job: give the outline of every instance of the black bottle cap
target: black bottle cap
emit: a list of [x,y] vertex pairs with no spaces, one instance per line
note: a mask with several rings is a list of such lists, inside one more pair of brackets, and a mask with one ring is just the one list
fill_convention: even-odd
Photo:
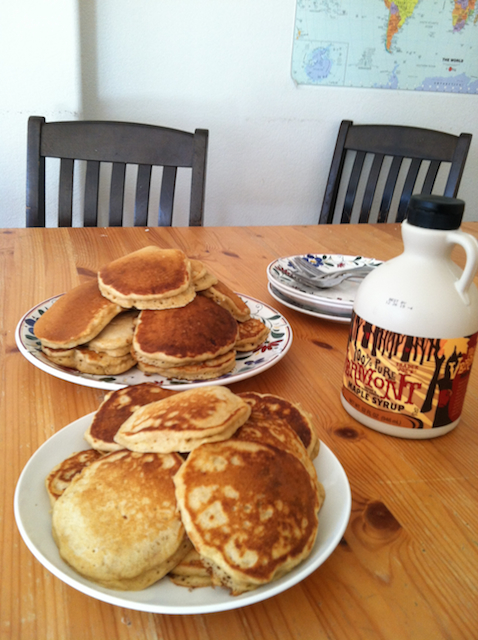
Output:
[[434,195],[417,195],[411,195],[408,207],[407,214],[408,223],[415,226],[432,229],[451,230],[457,229],[460,227],[464,211],[465,204],[462,200],[449,197]]

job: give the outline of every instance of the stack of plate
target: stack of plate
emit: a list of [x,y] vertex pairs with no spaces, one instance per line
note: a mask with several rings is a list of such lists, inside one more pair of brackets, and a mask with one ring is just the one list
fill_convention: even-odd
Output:
[[282,257],[270,263],[267,270],[269,292],[275,299],[291,309],[319,318],[344,323],[350,322],[355,295],[360,284],[360,280],[348,279],[331,288],[325,289],[305,285],[297,277],[297,269],[292,262],[292,258],[303,258],[323,273],[338,273],[343,269],[355,266],[360,267],[366,265],[378,266],[381,262],[371,258],[365,258],[361,256],[347,256],[335,254],[305,254],[297,256]]

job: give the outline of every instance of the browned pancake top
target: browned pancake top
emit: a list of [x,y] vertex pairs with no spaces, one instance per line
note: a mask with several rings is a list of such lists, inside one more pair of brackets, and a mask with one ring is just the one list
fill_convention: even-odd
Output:
[[[157,432],[165,422],[167,425],[166,430],[182,432],[187,427],[188,431],[200,434],[204,431],[204,424],[210,416],[220,404],[220,400],[213,398],[208,398],[207,404],[202,404],[192,397],[183,398],[182,395],[172,407],[168,406],[161,415],[161,420],[159,428],[156,423],[142,427],[141,432],[144,433],[150,431]],[[187,416],[188,421],[186,423],[183,416]]]
[[239,335],[238,339],[241,340],[251,339],[261,334],[265,330],[265,326],[262,321],[256,318],[251,318],[244,322],[238,322]]
[[[132,504],[136,511],[140,510],[141,503],[145,503],[148,499],[152,505],[155,500],[158,505],[167,500],[174,506],[176,502],[174,488],[171,478],[178,470],[183,462],[182,458],[177,454],[138,453],[126,450],[105,454],[90,468],[95,478],[95,482],[83,486],[82,490],[84,497],[82,506],[85,511],[90,512],[96,502],[98,509],[110,509],[107,494],[117,499],[120,505],[122,496],[121,487],[122,483],[127,483],[129,495]],[[102,486],[103,502],[98,505],[98,486]],[[134,481],[128,482],[129,477]],[[149,522],[144,525],[150,527]],[[136,508],[134,505],[136,496]]]
[[[221,552],[230,566],[243,572],[251,579],[267,582],[283,563],[303,554],[304,550],[313,541],[317,527],[318,500],[310,477],[303,464],[293,455],[279,448],[247,442],[226,441],[220,443],[206,444],[191,453],[180,474],[185,488],[185,507],[193,522],[194,532],[193,542],[199,538],[208,546]],[[257,560],[246,567],[236,564],[232,555],[227,551],[233,543],[238,558],[255,556]]]
[[90,428],[90,435],[95,438],[103,442],[112,443],[119,428],[131,415],[137,408],[173,395],[178,392],[165,389],[154,383],[141,383],[143,384],[134,385],[117,390],[110,394],[100,407],[95,415]]
[[[150,453],[143,454],[122,450],[101,457],[86,468],[74,480],[55,505],[52,516],[52,533],[62,558],[80,574],[107,587],[118,589],[142,589],[156,581],[169,569],[169,562],[180,548],[185,536],[177,506],[173,477],[184,462],[178,454],[165,455]],[[180,550],[185,553],[190,549],[188,545]]]
[[163,295],[183,289],[188,285],[190,278],[190,273],[188,269],[188,258],[181,250],[173,249],[162,249],[153,246],[149,246],[115,260],[101,268],[98,275],[104,285],[113,289],[124,296],[134,296]]
[[302,462],[309,473],[316,487],[318,497],[321,505],[325,497],[325,493],[322,486],[318,481],[316,472],[307,450],[296,432],[292,429],[288,423],[282,420],[273,419],[269,422],[263,417],[261,417],[261,422],[249,420],[234,433],[233,438],[239,440],[259,443],[273,446],[284,450],[294,455]]
[[233,347],[237,337],[237,323],[230,313],[208,298],[201,296],[197,296],[194,300],[184,307],[164,310],[144,310],[140,313],[139,320],[135,333],[135,343],[142,353],[164,355],[176,358],[195,358],[205,354],[213,356],[228,346]]
[[219,281],[212,287],[217,291],[231,300],[236,307],[241,313],[250,311],[247,305],[232,289],[222,282]]
[[305,455],[308,458],[306,450],[296,433],[283,421],[275,421],[258,423],[249,420],[237,430],[233,436],[234,439],[271,445],[286,450],[302,459]]
[[114,303],[102,296],[96,280],[91,280],[74,288],[59,298],[54,303],[37,321],[34,326],[34,331],[37,339],[58,342],[66,342],[84,334],[94,325],[98,317],[113,316],[120,312],[121,308]]
[[259,394],[255,392],[244,392],[237,394],[251,405],[252,410],[249,422],[254,423],[259,423],[263,420],[270,421],[284,421],[296,432],[307,450],[312,442],[311,428],[306,419],[296,407],[285,399],[271,394]]
[[46,486],[51,498],[55,499],[59,498],[75,476],[80,473],[83,469],[94,461],[101,457],[101,453],[92,449],[87,449],[73,454],[58,465],[51,471],[46,480]]

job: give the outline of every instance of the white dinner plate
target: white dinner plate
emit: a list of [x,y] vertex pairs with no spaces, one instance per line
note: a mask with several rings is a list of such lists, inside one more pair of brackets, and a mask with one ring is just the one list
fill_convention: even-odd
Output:
[[82,436],[91,422],[94,412],[79,419],[62,429],[46,441],[32,456],[21,473],[15,490],[14,510],[17,526],[26,545],[41,564],[60,580],[83,593],[99,600],[130,609],[163,614],[200,614],[230,610],[258,602],[280,593],[301,581],[318,568],[330,555],[339,543],[347,526],[351,511],[351,491],[345,471],[335,456],[325,444],[321,442],[319,455],[314,461],[318,476],[325,489],[326,498],[319,514],[319,525],[317,538],[310,556],[285,576],[274,582],[238,596],[231,596],[227,589],[206,587],[192,590],[175,585],[166,577],[150,587],[141,591],[117,591],[102,587],[80,576],[61,559],[51,532],[51,507],[44,483],[46,477],[53,467],[74,452],[90,448]]
[[61,379],[84,386],[108,390],[115,390],[126,386],[148,382],[157,382],[167,389],[175,389],[179,387],[192,388],[214,384],[219,385],[230,384],[257,375],[274,365],[285,356],[291,345],[293,337],[292,330],[287,320],[279,312],[263,302],[242,294],[238,294],[251,310],[252,317],[259,318],[271,331],[266,341],[254,351],[246,352],[237,352],[235,370],[220,377],[209,380],[193,381],[166,378],[158,374],[146,375],[135,367],[119,375],[99,375],[85,374],[69,368],[58,365],[48,360],[41,351],[40,343],[34,334],[33,328],[36,321],[60,296],[53,297],[35,306],[26,313],[17,325],[15,337],[19,350],[28,361],[43,371]]
[[297,270],[290,258],[300,258],[305,259],[322,272],[337,273],[346,268],[359,267],[366,265],[378,266],[382,263],[372,258],[365,258],[361,256],[352,256],[337,254],[303,254],[295,256],[281,257],[271,262],[267,268],[267,276],[270,283],[277,289],[295,302],[308,305],[321,313],[340,315],[346,315],[351,313],[356,293],[361,281],[359,280],[348,279],[333,287],[326,289],[319,289],[305,285],[295,277]]
[[346,315],[342,316],[324,313],[319,312],[309,305],[294,301],[278,290],[269,281],[268,286],[268,290],[272,297],[279,302],[291,309],[316,318],[341,323],[350,323],[351,319],[351,312]]

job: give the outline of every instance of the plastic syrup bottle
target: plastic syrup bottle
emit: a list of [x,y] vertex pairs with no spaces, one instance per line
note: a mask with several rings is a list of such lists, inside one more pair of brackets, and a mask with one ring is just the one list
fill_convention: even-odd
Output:
[[[476,347],[478,327],[478,290],[472,282],[478,268],[478,241],[459,229],[464,209],[464,201],[446,197],[416,195],[411,197],[406,220],[402,223],[403,253],[380,266],[363,280],[356,295],[349,335],[341,396],[342,404],[349,414],[368,427],[393,436],[421,439],[442,435],[453,429],[459,422]],[[451,260],[451,252],[457,244],[466,252],[466,263],[463,271]]]

